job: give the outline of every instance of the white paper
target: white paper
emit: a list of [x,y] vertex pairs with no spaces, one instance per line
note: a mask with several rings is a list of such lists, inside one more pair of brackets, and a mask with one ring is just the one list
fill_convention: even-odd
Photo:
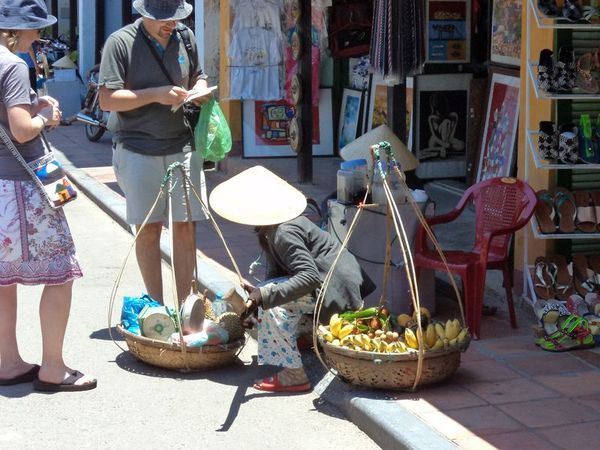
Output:
[[207,89],[195,90],[195,89],[188,91],[188,95],[183,103],[181,103],[178,105],[173,105],[171,109],[172,112],[176,112],[183,104],[190,102],[197,98],[204,96],[217,89],[219,86],[214,86],[210,87],[205,88]]

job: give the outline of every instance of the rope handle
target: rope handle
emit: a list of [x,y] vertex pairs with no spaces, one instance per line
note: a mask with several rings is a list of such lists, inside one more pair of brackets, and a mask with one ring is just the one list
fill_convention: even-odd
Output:
[[[171,239],[171,252],[173,252],[173,223],[172,216],[171,197],[173,172],[178,168],[181,172],[188,217],[191,221],[191,210],[189,206],[189,198],[187,190],[188,187],[197,199],[203,211],[211,221],[216,232],[223,244],[239,279],[240,285],[243,286],[243,278],[235,260],[216,221],[194,186],[186,172],[185,167],[181,162],[175,162],[169,166],[161,183],[160,189],[154,202],[147,215],[140,226],[136,231],[134,239],[129,247],[123,263],[119,271],[111,292],[109,303],[108,318],[108,328],[111,339],[116,346],[123,351],[127,351],[114,338],[112,332],[112,319],[117,292],[119,287],[128,261],[135,246],[140,234],[147,224],[152,214],[156,208],[160,199],[168,192],[169,222],[169,227]],[[181,344],[181,350],[184,356],[184,360],[187,366],[186,349],[182,334],[181,320],[179,308],[179,300],[176,292],[175,273],[173,258],[171,254],[171,274],[173,279],[174,301],[176,308],[175,314],[179,325]],[[196,279],[192,280],[192,291],[197,294]],[[194,257],[195,269],[195,278],[197,278],[198,273],[196,257]],[[246,339],[240,350],[241,351],[248,341]]]

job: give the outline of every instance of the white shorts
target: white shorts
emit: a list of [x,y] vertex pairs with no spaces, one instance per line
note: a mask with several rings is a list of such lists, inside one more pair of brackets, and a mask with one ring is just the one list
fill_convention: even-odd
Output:
[[[161,189],[161,185],[168,168],[172,163],[179,162],[183,163],[196,193],[188,187],[188,194],[192,219],[194,221],[205,220],[207,217],[197,197],[200,196],[204,205],[208,205],[206,193],[205,177],[203,171],[203,161],[200,152],[193,151],[164,156],[149,156],[140,154],[124,149],[121,143],[113,143],[113,166],[118,183],[126,198],[126,219],[129,224],[136,225],[141,225],[148,215]],[[189,221],[180,170],[176,168],[173,172],[173,188],[170,194],[174,222],[184,222]],[[169,192],[167,184],[163,194],[150,214],[148,223],[162,222],[167,223],[169,219],[168,202]]]

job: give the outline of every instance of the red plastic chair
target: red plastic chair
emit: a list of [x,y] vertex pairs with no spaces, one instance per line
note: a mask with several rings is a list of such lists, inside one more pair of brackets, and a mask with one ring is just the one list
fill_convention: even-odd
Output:
[[[426,219],[430,226],[450,222],[457,218],[471,199],[474,203],[476,220],[475,229],[475,243],[471,251],[444,251],[450,271],[461,277],[463,288],[463,298],[467,323],[474,337],[479,338],[485,283],[486,271],[492,269],[503,271],[503,282],[506,292],[512,328],[517,327],[512,294],[512,277],[508,257],[509,244],[514,232],[526,225],[535,211],[537,200],[536,193],[528,184],[518,179],[504,177],[487,180],[474,185],[466,191],[452,212]],[[446,271],[446,269],[439,255],[430,243],[423,226],[419,224],[416,235],[414,258],[417,271],[421,268]]]

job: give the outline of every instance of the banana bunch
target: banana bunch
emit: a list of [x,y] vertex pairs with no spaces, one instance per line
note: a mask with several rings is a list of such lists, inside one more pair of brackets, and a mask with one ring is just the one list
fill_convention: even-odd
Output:
[[430,349],[434,350],[437,349],[447,348],[458,345],[464,345],[470,341],[470,335],[467,327],[462,328],[458,319],[452,319],[454,320],[449,320],[444,324],[439,322],[433,323],[433,331],[429,333],[429,326],[427,335],[429,339],[427,343]]

